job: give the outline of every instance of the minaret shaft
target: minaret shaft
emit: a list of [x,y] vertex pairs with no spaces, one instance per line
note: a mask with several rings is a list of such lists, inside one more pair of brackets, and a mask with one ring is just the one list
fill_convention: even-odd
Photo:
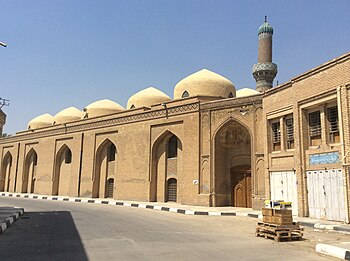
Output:
[[259,36],[258,51],[258,63],[261,63],[272,62],[272,36],[270,37],[266,37],[260,38]]
[[277,65],[272,62],[272,41],[273,29],[269,23],[268,24],[265,16],[265,21],[263,25],[261,25],[258,31],[258,38],[259,36],[258,45],[258,63],[253,66],[252,74],[256,81],[256,89],[260,92],[264,92],[273,87],[273,81],[277,73]]

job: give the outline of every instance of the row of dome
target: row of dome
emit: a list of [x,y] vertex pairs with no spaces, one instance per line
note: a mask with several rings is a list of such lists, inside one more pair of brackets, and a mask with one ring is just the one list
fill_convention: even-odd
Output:
[[[175,86],[174,93],[174,99],[178,99],[190,97],[199,96],[226,98],[241,97],[259,94],[258,91],[247,88],[241,89],[236,92],[235,88],[232,82],[226,78],[205,68],[183,79]],[[61,111],[54,116],[47,113],[39,116],[31,120],[28,124],[28,129],[35,129],[57,124],[61,124],[78,120],[85,118],[90,118],[119,112],[125,110],[122,106],[117,103],[107,99],[94,102],[89,105],[82,111],[74,107],[67,108]],[[127,103],[127,109],[131,109],[145,107],[170,101],[170,97],[161,91],[153,87],[150,87],[142,90],[130,97]]]

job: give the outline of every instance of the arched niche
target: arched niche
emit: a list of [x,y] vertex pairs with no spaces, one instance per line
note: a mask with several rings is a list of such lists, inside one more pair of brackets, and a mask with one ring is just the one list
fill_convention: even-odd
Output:
[[12,168],[12,162],[13,158],[11,153],[8,151],[5,155],[2,160],[2,164],[0,180],[0,191],[7,191],[7,193],[10,189],[10,187]]
[[[155,141],[152,147],[152,152],[150,188],[150,201],[156,201],[163,202],[168,201],[169,189],[169,180],[173,181],[175,179],[177,184],[178,180],[181,179],[182,163],[182,153],[183,149],[181,140],[176,135],[169,131],[166,131]],[[176,200],[178,200],[178,196],[181,189],[176,185]],[[174,188],[173,183],[170,183],[173,185],[170,188],[173,192]],[[174,196],[170,199],[173,200]]]
[[22,185],[21,192],[24,193],[34,193],[35,187],[36,173],[38,158],[36,151],[32,148],[27,154],[25,158],[24,170],[22,178]]
[[[114,143],[108,139],[105,139],[97,149],[95,157],[95,165],[93,179],[92,197],[98,198],[99,197],[113,197],[115,191],[116,169],[116,165],[117,149]],[[113,184],[110,182],[113,181]]]
[[68,195],[69,193],[69,188],[71,176],[71,166],[73,159],[71,150],[65,143],[58,151],[56,154],[55,161],[55,165],[53,178],[52,195]]

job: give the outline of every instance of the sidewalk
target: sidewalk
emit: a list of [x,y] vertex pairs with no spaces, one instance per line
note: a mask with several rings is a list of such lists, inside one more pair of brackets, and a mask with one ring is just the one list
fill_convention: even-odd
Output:
[[[208,207],[183,205],[173,202],[148,202],[126,201],[121,201],[105,198],[84,198],[60,196],[40,195],[34,194],[3,192],[0,196],[5,197],[11,197],[32,199],[49,200],[95,204],[104,204],[127,207],[133,207],[171,212],[173,213],[189,215],[214,216],[239,216],[262,219],[262,212],[258,210],[253,210],[249,208],[227,207]],[[300,225],[323,230],[328,230],[345,233],[350,233],[350,225],[339,222],[306,218],[307,217],[298,217],[294,216],[293,220],[299,222]],[[316,252],[347,260],[350,260],[350,244],[340,243],[332,245],[322,244],[317,244],[316,248]]]
[[0,207],[0,234],[4,232],[7,228],[11,226],[14,222],[16,220],[24,213],[24,209],[23,208],[5,207]]

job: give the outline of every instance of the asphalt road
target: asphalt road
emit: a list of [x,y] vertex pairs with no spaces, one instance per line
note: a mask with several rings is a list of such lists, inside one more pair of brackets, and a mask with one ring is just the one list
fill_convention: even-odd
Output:
[[238,217],[191,216],[146,209],[79,203],[1,197],[0,206],[16,206],[25,208],[25,214],[0,236],[0,260],[147,260],[292,260],[329,260],[329,258],[318,255],[314,248],[316,243],[333,239],[350,240],[350,236],[336,233],[325,234],[325,232],[305,231],[305,240],[300,241],[276,243],[272,240],[254,237],[257,219]]

